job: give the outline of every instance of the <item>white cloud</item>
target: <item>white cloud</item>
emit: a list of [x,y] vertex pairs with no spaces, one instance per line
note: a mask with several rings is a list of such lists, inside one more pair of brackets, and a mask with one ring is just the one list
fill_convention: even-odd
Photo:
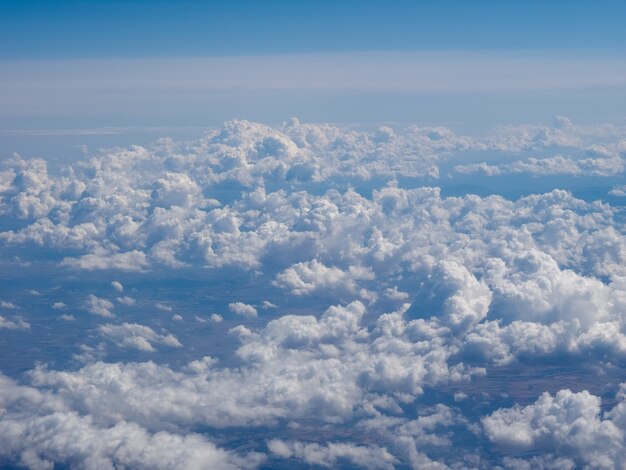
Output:
[[154,183],[154,188],[151,196],[154,204],[160,207],[170,208],[173,206],[178,206],[187,207],[193,204],[198,204],[202,200],[200,187],[186,174],[178,173],[166,172],[163,178],[157,179]]
[[235,302],[229,304],[229,308],[232,312],[242,316],[248,317],[252,318],[257,316],[257,311],[252,305],[246,304],[242,302]]
[[310,295],[314,293],[325,292],[329,292],[339,294],[353,294],[357,288],[356,280],[373,280],[374,274],[366,268],[354,266],[350,266],[349,270],[345,271],[333,266],[329,267],[315,260],[304,263],[298,263],[278,274],[274,283],[276,286],[290,290],[293,295]]
[[483,282],[479,281],[463,266],[454,261],[441,261],[434,268],[429,278],[419,289],[418,297],[414,300],[411,311],[438,318],[443,324],[456,331],[465,332],[482,320],[486,316],[492,300],[492,294],[488,286]]
[[253,453],[240,456],[219,448],[198,433],[181,434],[165,431],[151,432],[138,424],[121,419],[109,424],[103,423],[91,416],[84,416],[66,406],[62,398],[33,388],[19,386],[7,378],[1,377],[0,397],[3,407],[2,425],[0,429],[0,458],[12,460],[19,465],[34,469],[47,469],[59,464],[84,468],[116,468],[121,467],[144,468],[182,468],[199,469],[209,467],[217,469],[231,470],[243,468],[254,468],[263,461],[262,455]]
[[407,292],[399,291],[397,286],[392,287],[394,288],[389,288],[385,289],[385,296],[390,299],[392,300],[396,300],[401,301],[409,299],[410,295]]
[[609,194],[620,197],[626,197],[626,185],[620,185],[615,187],[609,191]]
[[154,344],[160,344],[171,347],[181,347],[182,345],[174,335],[168,333],[163,335],[158,334],[152,329],[144,325],[125,323],[119,325],[107,324],[99,326],[98,330],[102,335],[111,340],[118,346],[124,348],[131,348],[146,352],[155,352]]
[[90,270],[110,270],[108,269],[127,271],[142,271],[148,266],[148,262],[144,253],[137,250],[131,252],[121,253],[108,253],[88,254],[77,258],[67,257],[63,259],[62,264],[69,267]]
[[[442,127],[381,128],[369,131],[290,121],[274,128],[246,121],[233,121],[193,142],[157,141],[153,146],[111,149],[52,175],[41,161],[16,158],[0,163],[0,214],[8,223],[0,234],[0,262],[31,269],[44,254],[50,275],[60,268],[59,286],[83,270],[105,270],[102,279],[115,279],[115,270],[133,271],[141,287],[153,275],[210,279],[242,274],[245,288],[228,287],[229,311],[255,320],[242,325],[216,313],[197,316],[190,309],[184,282],[158,293],[139,290],[130,298],[119,281],[110,282],[118,305],[153,305],[167,313],[149,327],[127,317],[117,324],[89,316],[71,325],[53,321],[52,327],[88,328],[90,332],[68,355],[84,367],[64,370],[33,369],[22,379],[31,383],[22,390],[43,408],[49,397],[63,416],[37,409],[25,416],[27,423],[47,423],[65,437],[63,418],[101,439],[116,431],[141,436],[127,440],[149,449],[160,432],[189,449],[211,446],[193,431],[219,429],[222,437],[240,426],[267,436],[270,458],[331,467],[346,464],[384,468],[394,465],[430,468],[485,466],[486,439],[512,450],[511,457],[496,462],[505,466],[580,465],[590,455],[620,463],[617,440],[602,433],[613,426],[623,433],[621,402],[606,415],[599,414],[597,398],[582,392],[544,395],[536,404],[493,412],[483,420],[483,435],[473,415],[462,416],[476,402],[481,381],[464,388],[473,377],[490,373],[493,367],[515,375],[517,362],[536,364],[566,360],[591,369],[600,362],[608,369],[626,358],[626,239],[619,209],[602,202],[586,202],[561,189],[511,200],[498,196],[444,197],[438,187],[402,188],[411,181],[454,185],[459,174],[438,172],[489,157],[480,168],[537,175],[559,172],[599,178],[623,174],[624,130],[609,126],[580,126],[559,117],[553,125],[498,128],[489,137],[469,138]],[[89,467],[88,453],[41,440],[41,448],[27,428],[17,430],[32,452],[18,442],[6,452],[34,467],[46,460]],[[152,353],[153,363],[104,363],[110,344]],[[44,305],[65,308],[55,287],[43,287],[39,298],[24,299],[23,309]],[[95,315],[114,318],[112,300],[91,294],[82,307]],[[91,455],[120,466],[142,466],[90,441]],[[476,454],[450,452],[460,427],[478,441]],[[219,311],[228,303],[207,283],[204,312]],[[20,318],[0,317],[0,328],[18,328],[28,323]],[[185,343],[160,328],[168,322]],[[215,346],[220,359],[201,357]],[[142,315],[141,310],[118,307],[125,314]],[[209,336],[230,332],[213,345]],[[285,438],[285,426],[302,433]],[[183,316],[196,321],[196,328],[181,322]],[[1,419],[15,419],[10,409]]]
[[30,324],[21,318],[20,317],[16,317],[12,319],[5,318],[5,317],[0,315],[0,329],[19,330],[25,330],[30,329]]
[[[77,371],[51,371],[39,368],[30,375],[35,386],[57,391],[71,407],[97,417],[103,422],[116,423],[121,416],[151,430],[165,425],[186,427],[198,425],[219,427],[273,425],[280,419],[314,419],[329,423],[349,422],[369,407],[368,403],[377,396],[387,396],[385,408],[393,409],[399,399],[410,401],[423,393],[423,389],[454,381],[469,380],[471,375],[483,373],[456,363],[448,364],[450,354],[434,336],[430,342],[413,340],[418,333],[419,323],[404,323],[399,314],[390,314],[381,319],[374,331],[370,332],[360,324],[366,309],[361,303],[356,302],[344,307],[332,307],[318,320],[311,316],[288,315],[272,321],[260,331],[240,335],[242,345],[237,352],[243,365],[233,368],[219,367],[212,358],[195,361],[181,372],[152,362],[121,364],[91,363]],[[149,328],[134,324],[112,325],[102,325],[99,331],[120,346],[151,350],[157,343],[175,345],[176,339],[168,335],[159,335]]]
[[372,469],[393,469],[397,460],[386,449],[375,446],[362,446],[346,443],[332,443],[321,445],[315,443],[289,442],[276,439],[268,441],[268,447],[272,453],[281,458],[287,459],[292,458],[305,462],[306,464],[332,468],[337,468],[338,463],[346,461],[361,468]]
[[85,308],[91,313],[105,317],[110,318],[115,316],[112,312],[114,305],[112,302],[106,299],[97,297],[96,295],[90,294],[87,299]]
[[545,392],[534,404],[523,407],[517,406],[513,408],[497,410],[482,420],[488,439],[508,449],[525,450],[541,449],[565,457],[573,457],[581,464],[598,468],[622,468],[626,463],[624,451],[624,423],[624,397],[620,395],[618,404],[603,416],[600,406],[600,398],[585,391],[575,393],[568,390],[561,390],[553,396]]
[[[214,267],[237,266],[246,269],[258,269],[271,258],[281,265],[282,273],[277,282],[304,295],[320,283],[307,281],[307,277],[331,281],[344,292],[354,288],[348,277],[356,281],[378,271],[395,270],[405,257],[413,263],[410,251],[427,229],[446,232],[445,217],[431,219],[431,228],[419,223],[419,212],[435,209],[452,217],[460,210],[469,211],[465,223],[478,222],[479,216],[471,207],[471,202],[433,201],[392,185],[375,190],[371,199],[358,196],[354,191],[316,195],[294,191],[265,192],[265,180],[279,181],[284,188],[309,180],[330,183],[336,180],[361,181],[435,174],[440,164],[474,151],[512,152],[547,151],[555,145],[572,149],[577,166],[587,160],[620,161],[619,130],[578,126],[561,120],[553,126],[506,127],[483,140],[457,135],[447,128],[412,127],[397,131],[364,132],[324,125],[301,124],[295,119],[276,129],[245,121],[233,121],[193,143],[157,143],[151,148],[114,149],[58,176],[50,176],[42,162],[19,159],[4,162],[9,175],[29,170],[42,177],[32,177],[28,187],[11,183],[0,199],[0,211],[18,219],[22,214],[11,202],[18,194],[46,194],[46,211],[54,209],[54,216],[40,215],[19,230],[0,232],[0,242],[19,247],[31,242],[43,249],[59,250],[64,265],[74,269],[143,271],[162,264],[175,269],[197,264]],[[247,188],[243,197],[226,205],[202,195],[213,186],[233,180]],[[435,239],[423,239],[430,252],[438,246]],[[509,222],[516,223],[523,208],[518,207]],[[454,233],[470,227],[451,227]],[[477,231],[470,232],[473,237],[482,237]],[[608,171],[606,166],[598,166],[598,171]],[[490,202],[479,203],[485,210]]]
[[569,175],[578,176],[582,175],[599,176],[614,176],[624,173],[624,162],[618,155],[593,158],[576,159],[560,155],[556,155],[551,157],[543,158],[530,157],[526,160],[516,161],[510,164],[492,165],[485,162],[462,165],[458,165],[453,168],[456,172],[469,174],[470,173],[481,172],[488,176],[525,173],[541,176],[550,175]]
[[129,296],[124,296],[120,297],[117,297],[116,300],[118,303],[130,306],[134,305],[136,302],[137,301],[133,298]]

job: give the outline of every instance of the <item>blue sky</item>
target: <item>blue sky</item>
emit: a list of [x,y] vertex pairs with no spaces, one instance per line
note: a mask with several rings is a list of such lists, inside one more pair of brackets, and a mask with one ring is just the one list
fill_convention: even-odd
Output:
[[566,115],[579,122],[626,122],[625,50],[626,34],[621,24],[626,8],[622,2],[484,2],[379,2],[369,1],[324,1],[216,1],[206,2],[122,1],[100,2],[74,1],[1,1],[0,6],[0,130],[162,126],[167,127],[195,127],[218,126],[227,119],[242,118],[278,124],[294,115],[305,121],[373,125],[384,122],[441,124],[463,131],[484,132],[499,123],[550,122],[555,115]]
[[623,23],[626,6],[620,1],[585,2],[577,1],[528,1],[524,2],[464,1],[340,1],[188,1],[170,2],[160,1],[4,1],[0,2],[0,58],[133,57],[162,57],[362,51],[453,50],[513,50],[590,49],[607,53],[624,51],[626,35]]

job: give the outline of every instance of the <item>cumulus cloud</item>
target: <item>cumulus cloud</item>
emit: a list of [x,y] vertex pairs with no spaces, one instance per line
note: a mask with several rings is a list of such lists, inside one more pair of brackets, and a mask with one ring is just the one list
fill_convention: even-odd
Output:
[[355,292],[357,287],[356,281],[363,279],[370,280],[374,278],[373,273],[367,269],[354,266],[351,266],[348,271],[344,271],[336,267],[328,267],[316,260],[308,262],[296,264],[277,275],[274,284],[279,287],[290,290],[293,295],[310,295],[317,292],[321,292],[344,293],[351,294]]
[[385,296],[389,298],[389,299],[401,301],[408,300],[410,296],[407,292],[405,292],[399,291],[397,286],[392,287],[394,288],[389,288],[385,289]]
[[182,173],[178,173],[166,172],[163,177],[156,180],[153,186],[154,188],[151,195],[153,201],[156,206],[170,208],[173,206],[189,206],[201,200],[201,190],[194,180],[192,180],[189,175]]
[[[143,462],[118,453],[135,441],[141,450],[173,442],[190,453],[173,452],[161,462],[194,466],[196,452],[219,465],[254,465],[261,460],[216,449],[206,436],[244,426],[267,442],[268,458],[294,465],[441,468],[478,468],[497,464],[517,468],[591,465],[591,456],[608,468],[621,465],[622,400],[604,415],[597,397],[588,392],[544,394],[535,404],[494,411],[493,394],[483,399],[472,380],[489,373],[515,374],[518,364],[536,365],[540,385],[542,364],[569,361],[585,367],[620,368],[626,353],[626,244],[621,209],[604,202],[582,200],[561,189],[510,200],[498,195],[445,197],[445,186],[478,171],[499,179],[511,174],[541,177],[558,174],[609,180],[615,197],[622,190],[615,177],[623,174],[624,130],[609,126],[580,126],[562,117],[551,124],[499,128],[484,138],[465,137],[443,127],[380,128],[368,131],[291,120],[275,128],[236,119],[190,143],[163,139],[150,146],[111,149],[52,174],[43,160],[15,157],[0,163],[0,262],[26,270],[44,259],[61,287],[80,270],[98,271],[116,297],[91,289],[81,308],[98,316],[58,325],[91,331],[69,355],[83,368],[53,370],[39,366],[25,375],[22,392],[37,401],[21,425],[12,407],[3,416],[20,438],[6,445],[3,456],[25,466],[84,465],[111,465],[141,467]],[[32,437],[44,425],[64,439],[70,427],[83,430],[90,451]],[[152,353],[153,362],[105,363],[110,344]],[[143,281],[169,277],[203,279],[201,302],[182,282],[152,293]],[[66,308],[54,286],[20,302],[20,308]],[[130,271],[142,287],[129,297],[115,272]],[[486,440],[511,452],[496,462],[485,457]],[[143,304],[169,313],[140,325]],[[4,314],[0,328],[25,329],[26,320]],[[241,325],[220,315],[224,309],[254,321]],[[115,448],[101,447],[114,435],[134,435]],[[449,452],[451,446],[474,441],[476,452]],[[233,279],[242,276],[245,289],[231,284],[224,295],[221,279]],[[302,433],[285,438],[285,427]],[[211,335],[231,332],[212,344]],[[474,405],[485,417],[477,422]],[[182,318],[197,321],[192,329]]]
[[[458,164],[454,166],[454,171],[461,173],[481,173],[487,176],[498,176],[510,174],[526,174],[536,176],[561,175],[606,177],[624,174],[624,155],[623,132],[610,125],[602,126],[581,126],[564,117],[556,116],[553,125],[524,125],[516,127],[501,126],[484,142],[487,148],[504,153],[501,158],[486,161]],[[514,158],[521,156],[526,158],[520,159]]]
[[[0,213],[28,222],[22,228],[0,232],[0,242],[16,247],[29,243],[59,251],[64,266],[77,269],[143,271],[162,264],[175,269],[197,264],[214,267],[233,266],[256,270],[271,258],[281,264],[282,276],[276,281],[303,295],[319,284],[306,277],[325,279],[350,290],[349,275],[368,276],[368,269],[387,268],[402,261],[403,250],[412,238],[411,231],[428,228],[415,223],[419,208],[430,211],[429,204],[393,187],[375,191],[374,201],[349,192],[342,196],[332,192],[316,197],[306,191],[306,185],[314,182],[332,186],[336,180],[362,182],[373,180],[395,181],[396,177],[435,177],[441,164],[461,158],[464,152],[486,151],[507,153],[550,152],[553,147],[570,149],[576,156],[528,157],[563,170],[570,165],[557,159],[572,158],[582,174],[613,175],[620,172],[623,149],[618,130],[607,128],[586,128],[558,118],[553,126],[526,126],[503,128],[483,141],[455,134],[450,129],[412,126],[400,131],[382,128],[370,133],[324,125],[303,124],[294,119],[277,128],[244,121],[229,121],[222,129],[192,143],[162,141],[149,148],[116,149],[67,170],[62,176],[50,176],[44,161],[15,158],[3,163],[7,184],[0,198]],[[226,203],[205,195],[221,185],[233,183],[247,187],[244,198]],[[266,181],[305,190],[267,192]],[[403,221],[397,210],[409,200],[413,220]],[[15,205],[16,198],[23,198],[41,209]],[[537,174],[532,165],[520,166],[518,171]]]
[[98,330],[101,334],[112,341],[118,346],[122,348],[131,348],[146,352],[156,352],[154,344],[160,344],[171,347],[181,347],[182,345],[174,335],[168,334],[162,335],[158,334],[152,329],[144,325],[136,324],[123,323],[120,325],[107,324],[99,326]]
[[163,311],[170,312],[173,310],[171,306],[168,305],[161,302],[156,302],[155,305],[156,308]]
[[219,448],[198,433],[180,434],[164,431],[151,432],[137,424],[123,419],[107,424],[68,408],[61,397],[16,384],[6,377],[1,376],[0,398],[3,408],[2,425],[0,429],[0,457],[12,459],[21,466],[33,469],[48,469],[60,464],[82,468],[113,468],[122,467],[145,468],[188,468],[197,469],[209,467],[219,469],[254,468],[263,461],[262,455],[253,453],[241,456]]
[[112,312],[114,305],[112,302],[106,299],[98,297],[92,294],[90,294],[87,299],[85,307],[90,313],[109,318],[116,316]]
[[468,174],[477,172],[481,172],[488,176],[494,176],[525,173],[538,176],[555,175],[567,175],[612,176],[622,174],[624,170],[624,162],[620,156],[614,155],[603,155],[593,158],[576,159],[560,155],[543,158],[530,157],[526,160],[505,164],[490,164],[485,162],[462,165],[458,165],[453,168],[456,172]]
[[412,309],[408,311],[409,316],[413,312],[436,316],[443,324],[455,330],[466,331],[479,322],[486,316],[492,300],[492,294],[488,286],[483,282],[478,281],[466,268],[453,261],[442,261],[435,266],[428,280],[420,287],[418,297],[413,301]]
[[[73,225],[41,218],[22,231],[2,232],[4,242],[16,245],[30,240],[43,246],[89,250],[85,259],[103,259],[105,269],[132,254],[138,258],[123,269],[144,269],[150,260],[175,269],[195,263],[219,268],[235,265],[244,269],[279,268],[272,283],[295,296],[326,295],[348,301],[359,297],[371,304],[380,298],[414,301],[408,315],[419,319],[435,318],[438,325],[467,335],[462,351],[481,351],[501,364],[519,354],[549,354],[560,349],[571,351],[610,349],[623,352],[623,325],[618,313],[623,285],[618,277],[626,274],[626,242],[609,206],[577,200],[564,190],[508,201],[498,196],[443,198],[437,188],[400,189],[395,182],[374,190],[370,199],[350,190],[330,190],[321,195],[281,190],[269,194],[258,182],[284,173],[240,173],[259,163],[279,165],[273,158],[316,158],[331,147],[361,159],[368,145],[378,148],[406,138],[401,145],[419,145],[422,154],[479,149],[499,149],[514,152],[554,146],[583,148],[584,154],[600,157],[622,151],[618,144],[587,145],[589,135],[613,135],[608,130],[586,130],[560,118],[553,128],[533,127],[509,129],[483,143],[461,138],[442,128],[413,128],[404,135],[383,130],[371,135],[331,127],[305,125],[292,121],[279,130],[243,121],[228,122],[223,129],[196,144],[204,153],[187,161],[170,148],[151,151],[137,146],[91,160],[85,167],[99,177],[83,180],[90,197],[70,191],[57,210],[65,210]],[[235,179],[251,188],[239,199],[220,207],[203,199],[189,179],[200,188]],[[413,280],[413,291],[404,299],[395,282],[402,277]],[[90,299],[89,311],[112,315],[112,306]],[[332,165],[320,167],[319,178],[335,178]],[[206,165],[207,172],[189,172],[189,165]],[[155,185],[143,188],[144,174],[154,178]],[[20,169],[30,165],[22,159],[8,165]],[[53,191],[65,191],[69,182],[63,179]],[[237,307],[238,312],[254,315],[252,308]],[[611,275],[610,286],[595,277]],[[612,337],[601,333],[614,330]]]
[[136,303],[135,299],[129,296],[123,296],[121,297],[117,297],[116,300],[118,303],[131,306],[135,304]]
[[0,329],[19,330],[25,330],[30,329],[30,324],[21,318],[20,317],[16,317],[12,319],[5,318],[5,317],[0,315]]
[[[189,363],[187,367],[179,371],[151,362],[122,364],[94,362],[77,371],[56,371],[39,368],[30,374],[33,385],[55,391],[71,409],[80,409],[104,422],[114,424],[121,416],[150,430],[160,429],[165,425],[172,427],[210,426],[215,427],[274,425],[281,419],[318,421],[337,424],[346,423],[365,412],[372,413],[371,400],[384,409],[399,409],[398,400],[410,402],[423,393],[424,388],[449,383],[469,380],[472,375],[483,373],[458,363],[448,364],[450,353],[442,346],[428,346],[428,341],[415,341],[416,335],[428,336],[419,322],[405,324],[397,313],[381,319],[375,331],[369,332],[360,324],[366,308],[357,302],[344,307],[331,307],[320,317],[288,315],[272,321],[263,329],[240,336],[242,343],[237,353],[243,364],[238,368],[220,367],[216,360],[208,357]],[[178,345],[176,339],[169,335],[159,335],[149,328],[134,324],[112,325],[107,323],[98,330],[120,346],[150,351],[157,344]],[[375,451],[381,457],[385,452]]]
[[306,464],[334,468],[341,462],[348,462],[361,468],[372,469],[393,469],[396,458],[385,449],[375,446],[361,446],[345,443],[330,443],[323,446],[315,443],[307,444],[300,442],[288,442],[275,439],[268,442],[268,447],[272,453],[281,458],[287,459],[292,458],[305,462]]
[[249,317],[257,317],[257,311],[255,307],[251,305],[240,302],[229,303],[229,308],[232,312],[242,316]]
[[609,194],[620,197],[626,197],[626,185],[618,185],[620,186],[616,186],[609,191]]
[[625,465],[624,438],[625,411],[624,394],[620,392],[617,405],[603,416],[600,406],[600,398],[585,391],[575,393],[567,389],[556,392],[555,396],[545,393],[534,403],[528,406],[497,410],[482,420],[485,431],[490,440],[504,447],[524,451],[539,449],[564,457],[573,457],[580,464],[597,468],[620,468]]
[[149,265],[145,253],[134,249],[132,252],[120,253],[110,253],[102,252],[95,254],[88,254],[77,258],[67,257],[63,259],[62,264],[69,267],[90,270],[107,270],[112,269],[126,271],[141,271]]

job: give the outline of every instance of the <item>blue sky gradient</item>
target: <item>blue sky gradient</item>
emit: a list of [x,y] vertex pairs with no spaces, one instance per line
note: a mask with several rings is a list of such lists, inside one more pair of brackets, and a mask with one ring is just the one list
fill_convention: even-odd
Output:
[[582,49],[622,53],[626,44],[626,31],[623,27],[626,5],[619,1],[586,2],[578,1],[471,1],[358,1],[233,1],[213,0],[208,2],[188,1],[172,2],[160,1],[11,1],[3,0],[0,4],[0,57],[4,59],[89,57],[166,57],[366,51],[463,50],[562,50]]
[[[445,125],[464,132],[485,132],[500,123],[551,122],[555,115],[566,115],[583,124],[600,121],[621,124],[626,121],[625,51],[626,33],[622,25],[626,10],[624,2],[537,2],[333,1],[180,1],[13,1],[1,0],[0,9],[0,130],[64,130],[109,127],[213,127],[235,117],[277,124],[293,116],[309,122],[328,122],[373,126],[383,123],[420,123]],[[6,138],[0,146],[2,155],[33,150],[30,140]],[[51,144],[49,151],[68,151]]]

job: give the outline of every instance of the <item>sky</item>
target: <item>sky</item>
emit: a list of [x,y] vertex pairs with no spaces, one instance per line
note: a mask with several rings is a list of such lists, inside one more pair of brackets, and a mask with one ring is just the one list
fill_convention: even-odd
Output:
[[626,7],[619,1],[590,2],[553,0],[520,2],[462,1],[392,1],[383,3],[369,0],[335,2],[326,0],[293,2],[289,1],[211,1],[207,2],[125,1],[96,2],[90,1],[26,1],[19,2],[3,1],[1,5],[1,37],[0,56],[4,59],[98,58],[105,57],[170,57],[293,54],[305,53],[369,51],[462,50],[536,51],[589,49],[609,53],[624,53],[626,34],[621,26]]
[[500,123],[547,122],[557,115],[567,115],[578,120],[624,122],[626,98],[623,74],[626,37],[621,24],[625,8],[622,2],[478,2],[272,1],[149,2],[133,1],[91,2],[3,1],[0,6],[0,68],[2,75],[0,126],[5,130],[159,126],[178,127],[214,126],[234,117],[279,123],[293,116],[307,121],[367,124],[386,122],[419,122],[438,123],[480,133]]
[[0,468],[254,469],[529,469],[626,468],[626,81],[624,2],[174,1],[0,1]]

